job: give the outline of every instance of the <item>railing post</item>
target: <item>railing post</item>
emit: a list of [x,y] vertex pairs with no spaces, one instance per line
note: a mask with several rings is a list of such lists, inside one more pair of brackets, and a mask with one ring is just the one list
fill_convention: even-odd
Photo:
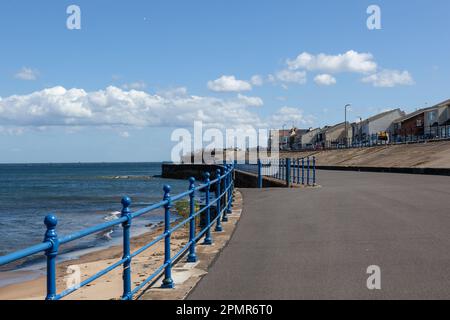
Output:
[[44,239],[44,242],[50,242],[53,246],[46,251],[47,263],[47,293],[46,300],[56,300],[56,258],[58,254],[59,244],[58,237],[56,231],[56,227],[58,222],[56,217],[53,215],[47,215],[44,221],[47,229]]
[[258,188],[261,189],[263,188],[263,184],[262,167],[262,163],[261,159],[258,159]]
[[310,183],[310,158],[308,155],[307,160],[307,184],[309,187]]
[[278,159],[278,168],[277,177],[275,178],[280,179],[281,179],[281,165],[282,159]]
[[189,216],[191,220],[190,221],[190,230],[189,234],[190,250],[187,261],[190,263],[194,263],[197,262],[196,247],[195,237],[196,235],[196,220],[194,216],[195,214],[195,178],[191,177],[189,180],[189,190],[191,191],[190,198],[190,212]]
[[230,191],[231,197],[230,207],[229,208],[232,214],[232,210],[231,209],[233,205],[234,199],[234,186],[235,188],[234,179],[234,172],[235,166],[232,166],[231,169],[230,179],[231,189]]
[[286,179],[286,184],[289,189],[291,186],[291,159],[289,158],[287,159],[286,160],[286,169],[285,167],[286,173],[285,177]]
[[283,159],[280,159],[279,164],[280,169],[278,171],[278,179],[281,180],[283,179]]
[[295,184],[296,180],[296,159],[291,159],[291,185],[294,184]]
[[316,158],[317,157],[313,156],[313,186],[316,186]]
[[131,204],[131,199],[128,197],[124,197],[121,202],[122,206],[121,217],[126,217],[128,220],[122,223],[123,231],[123,259],[125,259],[123,266],[123,292],[122,299],[127,300],[132,300],[131,291],[131,257],[130,238],[131,216],[131,212],[129,207]]
[[221,179],[222,181],[221,174],[221,170],[217,168],[216,173],[216,179],[218,179],[216,187],[215,195],[216,201],[216,207],[217,215],[216,219],[217,219],[215,230],[217,232],[222,232],[223,230],[221,223],[222,216],[221,215],[221,199],[222,201],[221,194]]
[[170,216],[170,210],[172,206],[171,201],[171,194],[170,196],[171,188],[169,185],[165,185],[163,189],[164,191],[164,201],[167,201],[166,205],[164,206],[165,210],[164,220],[165,224],[165,229],[164,227],[165,235],[165,258],[164,262],[166,266],[165,269],[165,277],[162,284],[162,288],[169,289],[174,288],[174,285],[171,272],[172,265],[171,256],[171,243],[170,223],[171,225]]
[[306,159],[302,158],[302,185],[305,185],[305,160]]
[[227,168],[228,174],[228,184],[227,189],[228,187],[227,208],[226,213],[229,214],[233,213],[232,212],[231,208],[232,200],[232,178],[232,167],[230,164]]
[[204,240],[204,244],[207,245],[211,245],[212,243],[211,230],[211,222],[210,201],[210,173],[206,172],[204,175],[205,180],[203,181],[206,185],[205,190],[206,188],[205,196],[206,216],[206,235]]
[[227,214],[229,209],[228,209],[229,193],[228,187],[229,185],[229,170],[227,166],[221,170],[222,173],[225,178],[223,179],[223,183],[225,195],[225,201],[223,202],[224,206],[224,210],[225,209],[222,217],[222,221],[224,222],[228,222],[228,218]]
[[301,166],[300,164],[300,160],[301,159],[297,158],[297,183],[299,186],[300,182],[300,169],[301,171],[300,166]]

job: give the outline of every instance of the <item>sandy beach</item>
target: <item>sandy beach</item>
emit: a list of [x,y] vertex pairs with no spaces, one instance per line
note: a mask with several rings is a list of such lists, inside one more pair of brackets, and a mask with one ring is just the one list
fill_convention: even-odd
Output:
[[[122,255],[122,246],[118,245],[106,249],[93,252],[84,255],[77,259],[58,263],[57,268],[57,288],[59,293],[67,289],[67,276],[71,266],[77,266],[81,272],[81,279],[82,281],[102,270],[121,259]],[[114,270],[86,286],[66,297],[65,300],[104,300],[119,299],[122,294],[122,267],[119,267]],[[151,248],[134,258],[132,262],[132,278],[133,288],[138,285],[150,275],[163,263],[164,257],[164,241],[160,241]],[[42,276],[36,279],[6,286],[0,288],[0,300],[41,300],[45,299],[46,287],[46,277]],[[163,233],[163,227],[158,227],[152,231],[136,237],[132,239],[132,251],[135,251],[151,241],[158,236]],[[185,227],[172,234],[171,245],[172,252],[176,252],[188,243],[188,228]]]

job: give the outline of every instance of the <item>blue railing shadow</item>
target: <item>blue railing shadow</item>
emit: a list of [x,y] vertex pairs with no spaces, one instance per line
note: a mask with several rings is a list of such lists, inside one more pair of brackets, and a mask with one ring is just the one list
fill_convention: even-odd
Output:
[[[121,202],[122,206],[121,217],[116,220],[91,227],[64,237],[58,237],[56,230],[58,221],[55,215],[47,215],[44,221],[47,228],[43,243],[0,257],[0,266],[8,264],[39,253],[45,253],[47,262],[47,300],[60,300],[123,265],[123,300],[131,300],[142,289],[163,274],[164,278],[162,284],[162,288],[173,288],[174,284],[171,273],[173,264],[189,250],[187,261],[192,263],[197,261],[196,248],[197,242],[204,236],[204,245],[212,245],[211,229],[216,223],[215,232],[223,231],[222,222],[228,222],[228,214],[232,214],[231,207],[233,202],[234,180],[234,165],[224,165],[216,171],[214,180],[210,181],[210,173],[205,173],[203,182],[198,186],[194,178],[189,178],[189,190],[176,196],[171,196],[171,187],[167,185],[163,188],[164,193],[163,201],[132,213],[130,207],[133,201],[128,197],[124,197]],[[122,224],[123,232],[123,254],[122,259],[81,282],[79,286],[70,288],[57,294],[56,281],[56,260],[60,246]],[[131,252],[131,231],[132,221],[150,212],[162,208],[164,209],[164,232],[149,243],[134,252]],[[164,239],[164,263],[146,279],[132,289],[131,272],[131,263],[134,258]],[[189,217],[181,221],[175,226],[171,228],[171,212],[172,204],[185,198],[189,198]],[[171,249],[171,235],[189,223],[189,240],[187,244],[172,256]],[[205,204],[200,210],[196,211],[196,192],[205,192]],[[196,234],[196,218],[202,214],[206,215],[206,225]],[[217,216],[211,220],[211,207],[215,207]],[[211,199],[211,187],[216,190],[212,201]]]

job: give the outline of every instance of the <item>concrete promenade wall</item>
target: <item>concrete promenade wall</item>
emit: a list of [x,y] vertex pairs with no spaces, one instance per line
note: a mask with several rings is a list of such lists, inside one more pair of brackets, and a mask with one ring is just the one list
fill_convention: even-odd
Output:
[[414,167],[410,168],[406,167],[379,167],[357,166],[317,166],[316,168],[319,170],[345,171],[370,172],[400,173],[405,174],[414,174],[435,175],[450,176],[450,168],[422,168]]
[[446,169],[450,169],[450,141],[443,141],[439,142],[433,142],[398,145],[379,146],[368,148],[342,149],[338,150],[286,152],[281,152],[280,158],[299,158],[309,156],[316,156],[318,166],[349,167],[360,167],[401,168],[424,168],[430,172],[427,168]]
[[[221,167],[217,165],[197,164],[162,164],[162,177],[170,179],[183,179],[187,180],[191,177],[195,177],[198,181],[202,181],[204,172],[211,172],[211,179],[215,179],[215,171]],[[257,188],[258,178],[256,174],[235,170],[235,186],[239,188]],[[263,186],[277,188],[286,187],[286,184],[282,181],[263,177]]]
[[221,167],[217,165],[197,164],[179,164],[163,163],[162,168],[162,177],[169,179],[184,179],[186,180],[192,177],[196,178],[199,182],[203,180],[203,174],[208,171],[211,175],[211,179],[215,179],[215,171]]
[[[235,183],[237,187],[246,188],[258,188],[258,178],[257,174],[245,172],[239,170],[235,170]],[[286,183],[283,181],[272,179],[267,177],[263,177],[263,188],[286,188]]]

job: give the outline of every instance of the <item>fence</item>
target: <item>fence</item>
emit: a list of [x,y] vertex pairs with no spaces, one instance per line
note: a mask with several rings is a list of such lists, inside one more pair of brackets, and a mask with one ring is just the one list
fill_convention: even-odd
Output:
[[[47,264],[47,291],[46,300],[59,300],[69,295],[123,265],[123,300],[131,300],[141,290],[164,273],[163,288],[174,288],[171,272],[173,264],[181,258],[189,249],[188,262],[197,262],[196,247],[197,242],[204,236],[204,244],[211,245],[212,239],[211,228],[215,225],[215,232],[222,232],[222,222],[227,222],[233,200],[234,180],[234,165],[225,165],[218,169],[215,174],[216,178],[211,182],[209,173],[205,173],[203,183],[197,186],[194,178],[189,178],[189,190],[176,196],[171,196],[171,187],[167,185],[163,188],[164,192],[163,201],[135,212],[130,210],[131,202],[130,197],[124,197],[121,202],[122,206],[121,217],[116,220],[95,226],[64,237],[59,237],[56,232],[57,218],[53,215],[48,215],[44,222],[47,229],[43,243],[0,257],[0,266],[8,264],[39,253],[45,253]],[[79,286],[68,289],[58,294],[56,287],[56,260],[60,246],[119,225],[123,226],[123,255],[122,259],[114,263],[107,268],[81,282]],[[164,232],[152,241],[135,252],[131,252],[130,239],[130,232],[132,221],[147,213],[162,208],[164,209]],[[145,280],[136,287],[132,289],[131,272],[131,263],[134,258],[164,239],[164,263]],[[189,198],[189,217],[181,221],[175,226],[171,228],[171,212],[172,204],[185,198]],[[171,251],[171,234],[178,230],[189,223],[189,240],[185,246],[172,256]],[[196,232],[196,218],[201,215],[207,219],[202,231]],[[199,191],[204,193],[204,203],[200,210],[196,211],[196,195]],[[212,207],[216,210],[216,217],[212,219],[211,214]],[[215,188],[215,193],[211,196],[211,188]]]
[[239,170],[249,172],[258,175],[258,188],[263,188],[263,177],[269,177],[286,182],[286,186],[290,187],[293,185],[316,186],[317,182],[316,169],[316,157],[311,157],[299,158],[293,159],[289,158],[285,159],[259,159],[256,164],[251,164],[247,163],[243,164],[236,164],[236,169]]
[[361,135],[346,139],[330,140],[303,145],[295,144],[290,148],[281,148],[284,150],[292,151],[315,150],[343,149],[352,148],[360,148],[384,145],[390,145],[425,142],[445,140],[450,140],[450,125],[443,125],[441,126],[432,126],[404,129],[400,129],[393,131],[388,131],[382,136],[378,134]]

